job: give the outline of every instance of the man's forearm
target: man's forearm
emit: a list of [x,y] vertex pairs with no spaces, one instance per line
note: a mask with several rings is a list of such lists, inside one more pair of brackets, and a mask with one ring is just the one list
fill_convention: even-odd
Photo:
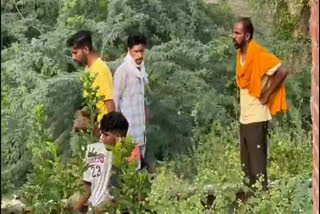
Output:
[[287,72],[285,68],[281,67],[280,67],[278,71],[276,72],[274,80],[271,84],[269,88],[263,93],[263,97],[264,96],[270,97],[277,89],[279,89],[285,80],[287,76]]
[[80,195],[80,199],[74,204],[73,209],[74,210],[80,210],[85,204],[88,200],[91,194],[91,183],[87,182],[84,182],[84,184],[85,192],[81,193]]
[[112,112],[115,111],[115,105],[112,99],[110,100],[105,100],[104,103],[106,107],[108,112]]
[[150,111],[149,106],[145,105],[145,113],[146,125],[148,125],[150,121]]

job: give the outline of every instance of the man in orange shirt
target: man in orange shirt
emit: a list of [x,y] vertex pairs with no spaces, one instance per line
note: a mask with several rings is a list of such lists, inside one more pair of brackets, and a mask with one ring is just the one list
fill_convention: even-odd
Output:
[[275,115],[280,112],[287,112],[285,88],[284,87],[284,81],[287,75],[287,70],[276,56],[269,52],[258,44],[252,39],[254,30],[253,26],[249,18],[241,18],[234,24],[233,37],[233,41],[234,45],[237,50],[237,67],[236,71],[237,79],[237,84],[240,90],[240,149],[241,163],[246,176],[249,178],[249,185],[252,186],[258,180],[259,176],[263,176],[263,189],[267,190],[268,186],[267,177],[267,131],[268,122],[272,119],[271,115]]
[[[97,94],[98,97],[103,97],[103,101],[98,101],[96,105],[98,111],[98,115],[97,120],[98,122],[102,119],[103,115],[109,112],[115,111],[115,106],[113,100],[113,84],[112,75],[107,65],[102,60],[94,51],[92,43],[91,32],[87,31],[80,31],[75,34],[68,40],[68,44],[72,49],[72,54],[73,60],[81,66],[86,66],[89,71],[91,76],[95,76],[95,79],[93,83],[93,87],[98,89]],[[80,119],[76,120],[73,128],[78,129],[86,130],[88,125],[85,121],[83,115],[80,115]],[[87,92],[84,92],[85,97]]]

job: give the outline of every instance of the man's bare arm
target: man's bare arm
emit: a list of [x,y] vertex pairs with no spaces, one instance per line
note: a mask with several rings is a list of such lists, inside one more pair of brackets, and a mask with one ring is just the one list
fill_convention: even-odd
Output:
[[145,112],[146,124],[147,126],[150,122],[150,110],[149,106],[145,105]]
[[85,193],[81,194],[79,201],[76,202],[73,208],[73,210],[80,210],[82,208],[89,198],[91,194],[91,183],[87,182],[84,182],[85,189]]
[[115,105],[113,100],[111,99],[109,100],[105,100],[104,103],[106,107],[108,112],[112,112],[115,111]]
[[275,71],[274,81],[273,81],[268,89],[262,93],[259,99],[262,104],[264,104],[268,103],[270,97],[276,90],[280,88],[286,78],[288,73],[287,69],[283,66],[280,66],[276,72]]

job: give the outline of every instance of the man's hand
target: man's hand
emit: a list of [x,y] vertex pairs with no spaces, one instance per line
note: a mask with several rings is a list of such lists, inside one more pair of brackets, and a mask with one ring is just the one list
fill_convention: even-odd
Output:
[[79,109],[77,112],[76,110],[74,117],[75,117],[73,127],[73,129],[77,132],[81,130],[86,131],[88,130],[89,119],[83,115],[81,111]]
[[73,211],[77,212],[78,211],[83,209],[85,205],[87,205],[88,200],[91,194],[91,183],[84,181],[84,185],[85,191],[84,193],[80,194],[79,198],[73,205]]
[[150,121],[150,110],[148,106],[146,104],[145,107],[145,116],[146,122],[145,120],[146,124],[147,125],[148,125]]

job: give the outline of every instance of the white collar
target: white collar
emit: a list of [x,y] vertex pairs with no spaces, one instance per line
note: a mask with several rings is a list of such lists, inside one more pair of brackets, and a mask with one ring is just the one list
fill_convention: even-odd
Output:
[[[139,78],[143,78],[147,83],[148,81],[148,76],[145,70],[144,61],[140,64],[138,65],[132,57],[129,52],[128,52],[125,58],[124,59],[125,62],[128,63],[129,69]],[[139,67],[140,69],[140,70],[138,69]]]

